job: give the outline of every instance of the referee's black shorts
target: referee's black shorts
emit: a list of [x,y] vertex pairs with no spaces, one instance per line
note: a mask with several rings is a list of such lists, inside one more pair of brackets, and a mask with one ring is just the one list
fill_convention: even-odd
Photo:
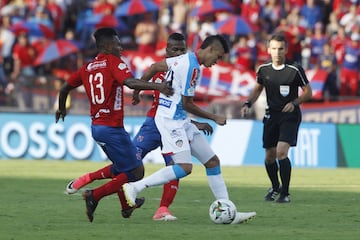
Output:
[[296,146],[298,133],[299,128],[301,120],[301,112],[299,108],[295,108],[293,112],[289,113],[270,111],[269,114],[265,115],[263,121],[263,148],[269,148],[276,147],[278,142],[281,141],[289,143],[290,146]]

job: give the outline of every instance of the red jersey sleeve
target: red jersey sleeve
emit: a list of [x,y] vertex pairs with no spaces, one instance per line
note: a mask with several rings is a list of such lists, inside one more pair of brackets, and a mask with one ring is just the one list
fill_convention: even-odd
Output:
[[82,81],[80,71],[82,70],[79,70],[71,74],[67,80],[67,84],[68,84],[73,87],[75,87],[75,88],[80,86],[81,84],[82,86]]
[[110,57],[111,61],[111,67],[112,71],[111,71],[113,75],[113,79],[114,79],[122,85],[124,84],[124,80],[128,78],[132,78],[133,76],[133,75],[127,65],[124,61],[118,58],[112,56]]

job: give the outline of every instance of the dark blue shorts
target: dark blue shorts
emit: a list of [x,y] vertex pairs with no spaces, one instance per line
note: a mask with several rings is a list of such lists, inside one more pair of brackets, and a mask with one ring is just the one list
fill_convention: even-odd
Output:
[[129,135],[124,128],[118,127],[111,127],[100,125],[92,125],[92,135],[94,139],[102,148],[106,154],[108,158],[112,161],[113,165],[111,170],[114,175],[124,172],[128,172],[142,165],[142,161],[136,158],[136,148],[133,144]]
[[147,117],[145,121],[136,135],[133,140],[133,143],[137,149],[136,157],[139,159],[143,159],[147,153],[161,146],[161,136],[157,128],[154,119],[155,118]]

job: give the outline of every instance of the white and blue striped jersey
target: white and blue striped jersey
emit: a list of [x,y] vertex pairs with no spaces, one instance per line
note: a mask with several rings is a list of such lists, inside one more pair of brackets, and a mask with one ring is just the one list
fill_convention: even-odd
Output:
[[156,115],[168,118],[175,120],[182,120],[187,118],[187,114],[182,105],[182,96],[194,96],[196,86],[199,80],[200,74],[200,65],[196,55],[194,52],[190,52],[183,55],[177,57],[171,58],[167,58],[166,61],[169,68],[165,78],[167,82],[169,82],[174,90],[174,94],[168,97],[161,93],[159,97],[159,105],[157,110]]

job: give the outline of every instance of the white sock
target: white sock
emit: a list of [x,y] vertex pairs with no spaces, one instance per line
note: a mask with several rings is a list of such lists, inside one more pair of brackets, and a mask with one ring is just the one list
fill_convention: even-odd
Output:
[[168,182],[177,178],[174,172],[173,167],[174,166],[167,166],[140,180],[135,182],[131,183],[136,189],[139,192],[148,187],[160,185],[162,185]]
[[229,199],[229,197],[226,185],[223,178],[221,174],[217,174],[219,175],[208,175],[208,180],[209,186],[216,200],[217,199]]

